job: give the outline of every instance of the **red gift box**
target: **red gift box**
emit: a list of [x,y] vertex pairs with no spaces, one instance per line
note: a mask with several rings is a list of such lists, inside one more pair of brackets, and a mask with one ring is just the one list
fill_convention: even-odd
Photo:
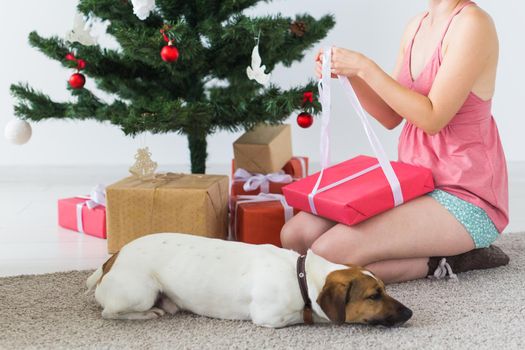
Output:
[[61,227],[83,233],[100,238],[106,239],[106,208],[102,204],[90,209],[86,204],[89,199],[77,197],[58,200],[58,222]]
[[260,193],[267,193],[282,194],[282,188],[293,181],[293,177],[281,171],[276,173],[266,174],[253,174],[248,172],[243,169],[237,169],[233,177],[231,188],[231,196],[244,195],[256,195]]
[[298,156],[293,158],[283,167],[283,171],[287,174],[291,175],[295,179],[299,179],[308,176],[309,164],[309,158],[307,157]]
[[285,223],[298,212],[289,206],[282,195],[270,194],[261,194],[256,196],[244,196],[232,197],[230,204],[231,217],[230,222],[230,228],[233,239],[239,241],[252,244],[272,244],[282,248],[280,237],[281,230]]
[[[318,187],[317,193],[312,194],[320,173],[314,174],[301,180],[288,185],[282,189],[289,205],[295,208],[308,212],[348,225],[353,225],[394,207],[394,199],[392,189],[376,158],[365,156],[359,156],[325,169],[321,182]],[[432,175],[429,169],[414,166],[399,162],[390,162],[400,184],[404,202],[411,200],[433,190],[434,186]]]

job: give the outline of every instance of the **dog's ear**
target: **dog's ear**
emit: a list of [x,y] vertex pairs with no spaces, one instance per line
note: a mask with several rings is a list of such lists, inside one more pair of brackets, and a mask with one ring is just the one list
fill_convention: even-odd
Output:
[[346,304],[348,303],[352,282],[344,283],[327,281],[318,297],[317,302],[331,321],[337,324],[343,324],[346,319]]

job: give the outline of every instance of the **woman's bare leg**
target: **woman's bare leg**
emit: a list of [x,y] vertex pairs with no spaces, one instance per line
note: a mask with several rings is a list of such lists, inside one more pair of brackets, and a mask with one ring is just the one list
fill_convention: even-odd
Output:
[[301,254],[305,254],[308,249],[320,236],[331,228],[336,225],[336,223],[327,219],[322,218],[306,212],[300,212],[285,224],[281,232],[281,241],[283,248],[294,250]]
[[432,256],[450,256],[460,254],[471,250],[475,248],[472,238],[456,218],[435,200],[428,196],[423,196],[372,218],[354,226],[349,226],[338,224],[334,226],[315,240],[311,247],[313,251],[331,261],[343,264],[354,264],[364,266],[377,262],[388,260],[416,258],[426,258]]
[[423,278],[425,278],[428,274],[428,258],[415,258],[411,259],[402,259],[382,261],[370,264],[364,267],[372,272],[386,284],[402,282]]

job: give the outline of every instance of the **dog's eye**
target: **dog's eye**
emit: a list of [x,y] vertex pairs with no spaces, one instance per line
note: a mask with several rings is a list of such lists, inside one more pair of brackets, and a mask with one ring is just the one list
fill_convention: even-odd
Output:
[[381,295],[380,293],[376,293],[371,295],[368,297],[368,299],[376,301],[380,299],[381,299]]

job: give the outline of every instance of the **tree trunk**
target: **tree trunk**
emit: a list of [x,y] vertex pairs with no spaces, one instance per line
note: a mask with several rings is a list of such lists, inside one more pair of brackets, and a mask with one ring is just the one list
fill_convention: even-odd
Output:
[[194,174],[205,174],[206,169],[207,147],[207,141],[206,139],[207,135],[205,130],[196,130],[191,133],[187,135],[190,152],[191,166],[191,172]]

